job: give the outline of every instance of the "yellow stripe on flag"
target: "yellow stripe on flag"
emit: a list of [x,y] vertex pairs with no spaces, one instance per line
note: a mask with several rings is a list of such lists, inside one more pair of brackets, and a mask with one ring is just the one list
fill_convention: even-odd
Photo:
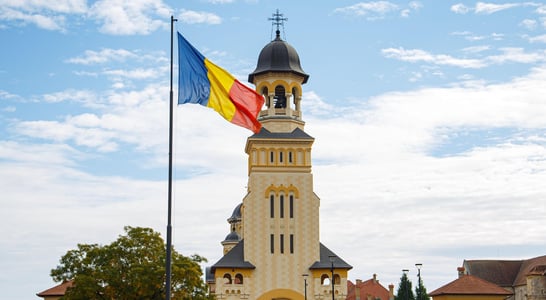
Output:
[[207,106],[212,108],[225,118],[226,120],[231,121],[235,115],[236,107],[230,99],[230,90],[235,80],[233,76],[226,71],[216,65],[205,58],[205,66],[208,71],[207,76],[210,82],[210,94]]

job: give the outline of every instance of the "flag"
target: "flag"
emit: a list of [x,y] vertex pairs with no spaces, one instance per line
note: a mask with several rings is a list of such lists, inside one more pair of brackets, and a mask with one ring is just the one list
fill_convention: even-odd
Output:
[[193,103],[199,104],[213,109],[228,121],[232,123],[249,129],[256,133],[260,131],[261,125],[257,118],[264,102],[264,98],[252,89],[243,84],[232,75],[223,69],[219,67],[206,58],[196,49],[178,32],[179,75],[178,104]]

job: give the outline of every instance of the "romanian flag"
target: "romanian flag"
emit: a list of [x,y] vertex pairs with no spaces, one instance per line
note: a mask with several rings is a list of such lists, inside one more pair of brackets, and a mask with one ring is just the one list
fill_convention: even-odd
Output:
[[260,131],[261,125],[257,118],[265,99],[259,94],[236,79],[228,72],[214,64],[206,58],[196,49],[178,32],[179,74],[179,95],[178,104],[193,103],[197,103],[215,110],[227,120],[232,123],[249,129],[256,133]]

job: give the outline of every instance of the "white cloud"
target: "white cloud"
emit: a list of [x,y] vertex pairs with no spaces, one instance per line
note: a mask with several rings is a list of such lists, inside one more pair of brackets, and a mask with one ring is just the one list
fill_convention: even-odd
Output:
[[3,7],[8,7],[22,10],[30,12],[44,11],[43,10],[60,13],[84,13],[87,8],[86,0],[67,0],[49,1],[27,0],[1,0],[0,5]]
[[155,149],[164,142],[165,136],[158,136],[157,133],[167,127],[165,110],[167,103],[162,95],[168,95],[167,87],[156,85],[150,85],[140,91],[122,92],[109,92],[109,94],[98,97],[85,91],[71,90],[45,95],[41,98],[48,102],[73,101],[83,102],[86,106],[100,109],[104,113],[86,113],[78,115],[65,115],[62,120],[45,120],[21,121],[14,125],[16,132],[21,135],[33,138],[49,140],[59,143],[73,144],[79,146],[94,148],[101,152],[110,152],[118,150],[120,144],[130,144],[144,151]]
[[457,3],[459,4],[452,5],[450,9],[454,12],[460,14],[465,14],[471,9],[465,5],[461,3]]
[[84,14],[87,8],[85,0],[63,0],[55,1],[9,0],[3,0],[0,4],[0,20],[4,20],[9,21],[33,24],[42,29],[58,31],[66,31],[66,16],[72,14]]
[[120,35],[130,35],[141,34],[146,35],[162,27],[168,27],[167,21],[171,14],[171,9],[160,0],[146,0],[136,1],[114,0],[99,0],[92,5],[89,11],[90,16],[102,22],[100,31],[107,34]]
[[2,107],[2,111],[7,112],[14,112],[16,111],[16,107],[14,106],[7,106],[3,108]]
[[5,7],[0,9],[0,20],[15,21],[20,21],[24,23],[30,23],[35,25],[42,29],[64,31],[65,29],[65,20],[64,16],[47,16],[43,14],[35,13],[30,13],[19,11]]
[[463,52],[473,53],[477,53],[489,50],[491,47],[487,45],[484,45],[480,46],[475,46],[467,47],[462,49]]
[[339,13],[360,17],[365,16],[369,20],[380,19],[385,17],[389,13],[397,11],[400,9],[398,5],[387,1],[377,1],[373,2],[362,2],[349,6],[335,9],[334,12]]
[[103,71],[103,74],[117,78],[141,79],[150,79],[157,78],[169,73],[170,67],[166,66],[157,68],[140,68],[132,70],[124,70],[120,69],[112,70],[107,70]]
[[80,103],[84,106],[90,108],[99,108],[104,107],[104,102],[98,95],[91,91],[87,90],[82,90],[68,89],[63,91],[51,93],[33,97],[30,101],[52,103],[69,102]]
[[417,49],[389,48],[381,50],[382,54],[386,57],[414,63],[417,62],[425,62],[433,64],[454,66],[464,68],[481,68],[485,66],[485,64],[483,61],[476,59],[461,59],[452,57],[452,56],[440,54],[441,55],[435,55],[423,50]]
[[214,4],[227,4],[232,3],[236,0],[207,0],[207,2]]
[[3,99],[17,99],[21,97],[17,96],[19,95],[13,94],[4,90],[0,90],[0,98]]
[[538,42],[542,43],[546,43],[546,34],[542,34],[544,35],[541,35],[530,37],[527,39],[532,43]]
[[183,10],[180,14],[178,18],[182,22],[190,24],[202,24],[200,23],[215,25],[222,23],[222,18],[217,15],[212,13],[206,12],[201,12],[189,10]]
[[521,26],[529,30],[533,30],[536,29],[537,25],[537,21],[532,19],[524,19],[524,20],[520,22],[520,26]]
[[411,13],[417,11],[423,7],[422,3],[421,3],[417,1],[413,1],[408,4],[408,8],[401,10],[400,15],[403,17],[409,17]]
[[520,6],[525,4],[519,3],[509,3],[499,4],[491,3],[477,2],[475,8],[475,13],[480,14],[490,14],[498,12],[504,10]]
[[83,56],[78,57],[70,58],[66,60],[67,63],[80,64],[86,65],[95,64],[99,64],[106,63],[112,61],[124,61],[129,58],[134,58],[139,57],[134,53],[124,49],[107,49],[109,48],[98,51],[88,50],[85,51]]
[[[382,53],[385,57],[413,63],[425,63],[435,65],[443,65],[464,68],[478,69],[487,67],[494,64],[502,64],[510,62],[520,63],[524,64],[541,63],[546,61],[546,51],[542,50],[538,50],[533,52],[525,52],[524,48],[508,47],[499,48],[500,54],[486,56],[479,59],[463,58],[457,58],[449,55],[441,54],[433,54],[420,49],[390,48],[382,49]],[[489,50],[488,46],[471,47],[463,48],[462,51],[469,53],[477,53],[482,51]]]
[[508,47],[498,49],[503,53],[498,55],[494,55],[487,57],[487,60],[491,62],[491,63],[500,64],[508,62],[525,63],[529,64],[532,63],[538,63],[546,61],[546,51],[529,52],[525,52],[524,48]]
[[492,14],[501,11],[509,9],[518,7],[539,6],[539,4],[534,2],[529,2],[507,3],[499,4],[495,3],[477,2],[474,7],[469,7],[462,3],[457,3],[459,4],[452,5],[450,9],[455,13],[461,14],[465,14],[472,11],[477,14]]

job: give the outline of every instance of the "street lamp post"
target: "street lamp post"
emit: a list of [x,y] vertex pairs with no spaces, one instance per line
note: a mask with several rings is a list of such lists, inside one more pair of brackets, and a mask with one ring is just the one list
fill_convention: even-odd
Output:
[[410,271],[407,269],[403,269],[402,271],[406,278],[405,277],[404,288],[404,300],[409,300],[408,297],[409,297],[408,292],[409,288],[408,284],[407,273]]
[[302,275],[304,278],[304,299],[307,300],[307,278],[308,274],[302,274]]
[[418,275],[417,273],[418,278],[417,295],[417,299],[415,300],[422,300],[421,293],[422,293],[421,288],[421,279],[420,270],[422,266],[422,264],[420,263],[416,263],[415,266],[416,266],[418,270]]
[[329,257],[331,264],[331,272],[332,276],[331,277],[332,295],[332,300],[335,300],[334,296],[335,292],[334,286],[335,282],[334,277],[334,259],[337,257],[334,255],[330,255]]

